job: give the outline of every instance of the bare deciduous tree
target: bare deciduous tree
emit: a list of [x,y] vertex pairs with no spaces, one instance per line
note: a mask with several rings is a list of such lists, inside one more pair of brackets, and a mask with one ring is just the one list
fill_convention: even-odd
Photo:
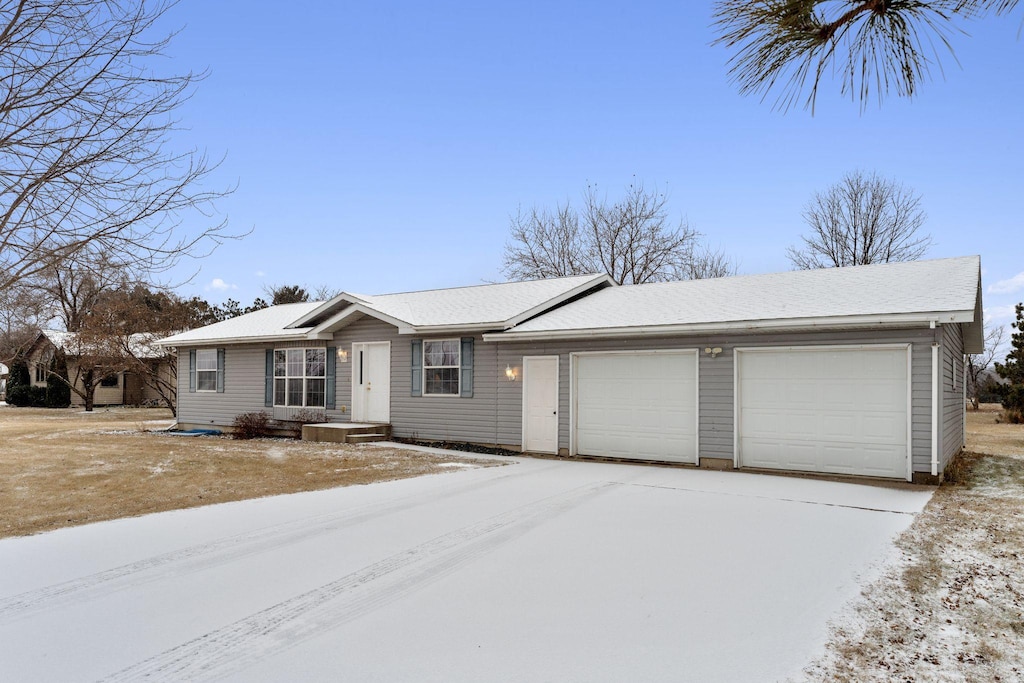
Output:
[[801,269],[849,266],[915,260],[924,255],[931,244],[931,237],[918,233],[925,220],[925,215],[920,206],[920,197],[899,183],[876,175],[855,171],[845,175],[839,182],[823,192],[816,194],[804,210],[803,217],[811,232],[803,237],[802,247],[788,247],[787,254],[794,267]]
[[153,37],[154,25],[174,2],[120,2],[116,0],[51,0],[28,2],[0,2],[0,69],[4,84],[0,112],[0,290],[34,275],[90,249],[149,273],[169,268],[183,256],[202,256],[230,235],[224,223],[189,232],[180,227],[185,215],[196,210],[211,216],[213,201],[227,193],[200,188],[213,167],[199,151],[172,152],[171,135],[178,129],[174,116],[201,74],[163,75],[152,70],[157,58],[162,56],[171,36]]
[[104,296],[115,290],[127,288],[131,281],[130,270],[106,255],[88,247],[61,261],[50,265],[26,281],[30,287],[49,299],[54,317],[59,318],[67,331],[77,332],[83,321]]
[[535,279],[605,272],[618,284],[633,284],[729,274],[735,269],[722,252],[708,250],[700,241],[701,235],[681,220],[674,224],[668,216],[667,197],[664,193],[646,190],[640,183],[628,186],[623,199],[611,202],[598,194],[595,186],[587,186],[581,210],[577,211],[568,202],[552,211],[534,208],[527,212],[520,211],[511,219],[510,242],[506,244],[503,271],[509,280]]
[[780,91],[775,107],[785,110],[801,102],[812,111],[823,79],[833,74],[840,79],[840,92],[860,102],[862,109],[874,96],[880,100],[891,91],[900,97],[912,97],[929,75],[929,66],[940,65],[942,52],[952,53],[951,36],[959,30],[956,19],[1004,13],[1016,8],[1017,0],[793,0],[717,0],[715,8],[715,26],[720,35],[716,42],[738,50],[730,60],[731,73],[742,94],[759,94],[763,97],[777,87]]
[[966,359],[966,369],[967,381],[966,386],[967,396],[976,411],[979,407],[979,390],[984,373],[991,367],[1005,340],[1006,329],[1002,326],[987,329],[985,336],[983,352],[978,354],[967,354]]
[[48,299],[33,288],[17,285],[7,288],[0,288],[0,362],[9,365],[13,359],[26,351],[36,338],[38,331],[48,318],[50,308]]

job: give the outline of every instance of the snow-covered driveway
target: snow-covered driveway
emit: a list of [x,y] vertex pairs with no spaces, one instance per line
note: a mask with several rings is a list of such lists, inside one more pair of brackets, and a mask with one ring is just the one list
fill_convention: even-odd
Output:
[[506,467],[475,469],[394,482],[269,498],[120,520],[0,542],[0,657],[4,680],[163,680],[228,679],[242,681],[346,680],[350,681],[621,680],[770,681],[798,673],[825,641],[827,621],[890,554],[891,540],[927,502],[931,490],[908,491],[771,476],[608,464],[521,459]]

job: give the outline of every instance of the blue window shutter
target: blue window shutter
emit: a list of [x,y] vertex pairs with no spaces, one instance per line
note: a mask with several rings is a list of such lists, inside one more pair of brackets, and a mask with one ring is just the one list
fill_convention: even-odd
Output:
[[422,349],[423,343],[421,339],[415,339],[411,341],[411,396],[417,397],[422,395],[423,376],[422,361]]
[[265,407],[273,407],[274,397],[274,349],[266,349],[265,376]]
[[189,392],[193,394],[196,390],[196,350],[189,350]]
[[216,389],[217,393],[224,393],[224,377],[225,355],[225,349],[217,349],[217,384]]
[[474,340],[472,337],[463,337],[461,340],[461,357],[460,396],[466,398],[471,398],[473,395],[473,370],[474,364],[473,360]]
[[326,354],[326,368],[325,409],[335,409],[335,397],[337,347],[327,347]]

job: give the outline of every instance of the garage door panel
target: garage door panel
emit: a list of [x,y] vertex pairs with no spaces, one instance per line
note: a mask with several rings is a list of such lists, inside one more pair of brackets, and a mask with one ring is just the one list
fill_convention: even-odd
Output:
[[739,420],[738,446],[741,466],[762,467],[904,478],[906,474],[907,442],[907,353],[905,348],[859,349],[787,349],[737,353]]
[[575,408],[576,450],[580,455],[692,462],[696,459],[696,353],[692,352],[591,354],[576,357]]

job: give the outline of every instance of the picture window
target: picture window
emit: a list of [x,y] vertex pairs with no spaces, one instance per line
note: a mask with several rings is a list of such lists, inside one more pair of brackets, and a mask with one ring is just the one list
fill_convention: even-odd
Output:
[[294,349],[278,349],[274,351],[274,406],[313,407],[324,408],[326,397],[326,348],[296,348]]

